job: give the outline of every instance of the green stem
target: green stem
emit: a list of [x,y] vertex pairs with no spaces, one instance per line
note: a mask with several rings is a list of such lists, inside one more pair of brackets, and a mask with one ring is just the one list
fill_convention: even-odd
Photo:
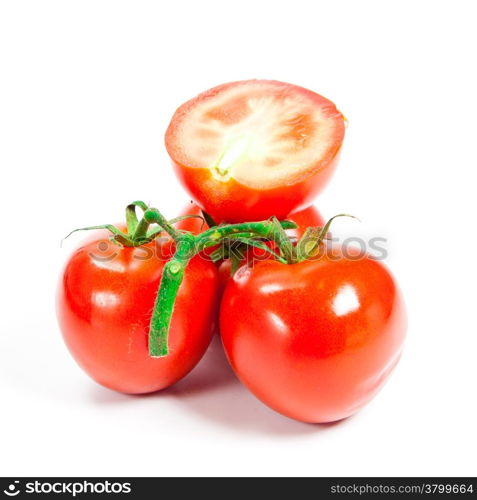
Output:
[[185,267],[189,260],[180,260],[175,257],[167,263],[164,267],[159,291],[155,302],[153,314],[151,319],[149,335],[149,354],[153,357],[162,357],[168,355],[168,333],[176,296],[183,279]]
[[144,213],[148,208],[146,204],[142,201],[135,201],[131,203],[126,207],[126,219],[128,234],[131,237],[134,233],[138,224],[138,220],[136,212],[136,207],[139,207]]
[[195,253],[195,237],[190,234],[180,234],[177,244],[177,249],[172,259],[165,264],[162,275],[159,290],[156,299],[150,324],[149,337],[149,354],[153,357],[162,357],[168,355],[168,334],[176,297],[180,286],[183,280],[185,269],[189,261]]
[[316,253],[322,244],[327,235],[331,225],[334,220],[339,217],[350,217],[359,220],[357,217],[347,214],[338,214],[328,220],[324,227],[311,227],[307,229],[297,243],[295,251],[295,258],[297,262],[312,258]]
[[281,236],[277,234],[277,224],[279,229],[296,227],[294,223],[287,221],[279,223],[275,221],[251,222],[232,225],[216,226],[196,236],[178,231],[155,209],[148,209],[143,217],[150,223],[155,222],[171,235],[176,243],[176,251],[173,258],[165,264],[162,275],[159,290],[157,295],[151,320],[149,334],[149,354],[153,357],[162,357],[168,355],[168,335],[176,298],[178,291],[183,279],[186,266],[192,257],[207,247],[216,245],[229,236],[245,233],[271,239],[276,239],[278,245],[281,240]]
[[280,249],[283,256],[287,263],[290,264],[294,263],[296,259],[295,250],[288,236],[285,231],[285,229],[278,219],[273,216],[272,221],[271,233],[270,237],[277,245]]
[[[207,247],[216,245],[222,240],[232,235],[243,233],[252,233],[263,238],[272,239],[282,250],[283,244],[281,235],[277,234],[276,223],[270,220],[269,221],[251,222],[229,225],[217,226],[202,233],[197,236],[197,247],[199,252]],[[292,221],[280,221],[279,226],[284,229],[291,229],[297,227]]]
[[141,244],[141,242],[144,242],[147,238],[147,233],[150,226],[150,223],[144,216],[138,223],[136,226],[134,231],[132,235],[132,240],[137,243]]
[[111,232],[115,241],[123,246],[130,247],[134,246],[132,239],[126,234],[116,227],[110,224],[100,225],[92,226],[81,228],[76,229],[70,232],[62,241],[66,239],[76,232],[81,231],[92,230],[105,229]]
[[157,209],[152,208],[147,210],[144,214],[144,219],[151,223],[156,223],[161,227],[177,242],[180,238],[184,234],[174,228],[167,220]]

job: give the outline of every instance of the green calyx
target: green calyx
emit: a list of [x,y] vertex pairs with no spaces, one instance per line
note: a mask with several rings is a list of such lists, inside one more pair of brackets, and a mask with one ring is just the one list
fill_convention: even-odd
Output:
[[294,262],[301,262],[312,258],[316,256],[321,246],[327,238],[328,233],[332,223],[337,217],[350,217],[359,220],[355,216],[347,214],[339,214],[327,220],[329,221],[322,227],[311,227],[307,228],[302,237],[298,241],[293,250],[293,258]]
[[[121,246],[130,247],[136,247],[144,245],[151,242],[165,230],[160,224],[152,228],[151,225],[157,222],[146,217],[149,207],[142,201],[134,201],[127,206],[125,211],[126,215],[126,232],[111,224],[106,224],[86,227],[76,229],[70,232],[63,240],[66,239],[74,233],[80,231],[107,229],[111,234],[111,240]],[[168,221],[164,219],[164,222],[169,226],[182,220],[190,218],[199,218],[203,220],[203,217],[196,215],[187,215],[175,218]],[[138,219],[136,209],[139,208],[144,212],[142,218]]]

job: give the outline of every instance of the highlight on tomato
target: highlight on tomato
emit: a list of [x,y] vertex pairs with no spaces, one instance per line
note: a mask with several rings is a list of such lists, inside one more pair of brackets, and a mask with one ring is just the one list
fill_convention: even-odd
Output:
[[180,106],[172,118],[165,137],[166,147],[181,182],[198,205],[210,214],[218,214],[228,222],[257,221],[274,216],[282,220],[289,214],[307,207],[328,182],[334,172],[344,137],[345,123],[343,116],[332,102],[310,90],[291,84],[268,80],[249,80],[224,84],[207,91]]

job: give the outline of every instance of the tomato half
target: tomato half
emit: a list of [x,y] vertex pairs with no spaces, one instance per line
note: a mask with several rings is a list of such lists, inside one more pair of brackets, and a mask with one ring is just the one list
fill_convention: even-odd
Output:
[[210,214],[218,214],[229,222],[265,219],[273,215],[283,218],[292,212],[305,208],[326,184],[334,171],[344,136],[344,118],[331,101],[307,89],[282,82],[263,80],[250,80],[224,84],[203,93],[182,105],[175,113],[166,133],[166,147],[179,178],[194,200]]
[[400,358],[406,327],[405,311],[400,292],[392,276],[381,263],[368,257],[355,260],[336,248],[333,255],[323,255],[319,259],[288,265],[272,260],[259,261],[252,267],[242,266],[227,285],[221,302],[220,323],[221,336],[230,364],[243,383],[263,402],[282,414],[304,422],[321,423],[339,420],[352,415],[370,400],[382,386]]
[[172,255],[173,245],[171,241],[154,242],[139,248],[120,247],[111,243],[106,232],[102,232],[76,250],[68,261],[59,283],[57,303],[57,314],[63,337],[71,353],[81,367],[95,380],[106,387],[125,393],[148,393],[168,387],[186,375],[198,362],[208,347],[216,325],[219,280],[217,269],[212,263],[197,256],[191,260],[187,268],[175,304],[169,336],[170,353],[164,358],[151,358],[148,353],[148,336],[149,324],[164,265]]

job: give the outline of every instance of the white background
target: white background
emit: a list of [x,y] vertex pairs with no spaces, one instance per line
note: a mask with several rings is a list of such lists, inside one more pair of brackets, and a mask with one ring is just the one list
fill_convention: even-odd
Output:
[[[0,126],[1,216],[0,475],[475,475],[477,330],[476,325],[476,127],[477,105],[475,2],[265,1],[25,1],[17,0],[0,3]],[[188,200],[175,178],[163,145],[163,134],[175,107],[199,92],[223,82],[257,77],[284,80],[310,88],[333,100],[350,121],[339,171],[316,203],[326,218],[342,211],[358,215],[363,223],[341,220],[334,227],[335,236],[382,236],[388,238],[389,264],[401,283],[407,301],[410,325],[404,357],[385,389],[361,413],[337,425],[317,426],[295,422],[270,411],[246,391],[232,375],[217,343],[190,376],[169,390],[146,397],[127,397],[97,386],[75,364],[62,343],[54,312],[54,291],[61,264],[80,239],[70,239],[61,250],[59,241],[71,228],[120,220],[125,203],[139,198],[158,206],[171,218]]]

